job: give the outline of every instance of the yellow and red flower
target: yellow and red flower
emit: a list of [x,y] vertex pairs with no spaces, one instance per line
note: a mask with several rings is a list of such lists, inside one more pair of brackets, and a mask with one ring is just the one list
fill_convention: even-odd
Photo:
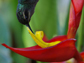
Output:
[[42,61],[47,62],[56,62],[63,61],[67,60],[71,58],[75,55],[76,50],[75,45],[76,40],[74,39],[67,39],[67,36],[59,36],[54,38],[50,40],[45,42],[41,39],[42,37],[43,36],[39,33],[35,33],[37,34],[35,36],[29,29],[29,32],[34,40],[38,45],[36,46],[31,47],[27,48],[14,48],[10,47],[5,44],[1,44],[4,46],[19,54],[28,58],[30,58],[34,60]]

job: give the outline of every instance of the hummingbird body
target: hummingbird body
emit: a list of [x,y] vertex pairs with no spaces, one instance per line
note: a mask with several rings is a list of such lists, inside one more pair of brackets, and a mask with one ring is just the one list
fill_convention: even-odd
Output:
[[38,1],[39,0],[18,0],[18,4],[16,13],[17,15],[17,19],[18,17],[19,22],[25,25],[28,25],[32,15],[33,15],[36,4]]

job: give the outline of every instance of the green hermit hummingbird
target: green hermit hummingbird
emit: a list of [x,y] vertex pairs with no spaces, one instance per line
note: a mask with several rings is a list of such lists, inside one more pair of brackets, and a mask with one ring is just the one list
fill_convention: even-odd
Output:
[[33,15],[35,7],[38,1],[39,0],[18,0],[18,4],[16,13],[17,15],[17,19],[18,17],[19,22],[29,27],[30,29],[29,23],[32,15]]

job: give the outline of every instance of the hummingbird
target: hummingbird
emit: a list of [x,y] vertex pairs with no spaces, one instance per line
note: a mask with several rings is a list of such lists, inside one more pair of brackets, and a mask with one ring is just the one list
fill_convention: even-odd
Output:
[[[18,0],[18,4],[16,14],[19,21],[21,23],[27,26],[31,29],[31,28],[29,24],[30,21],[35,9],[36,3],[37,5],[38,0]],[[31,30],[31,31],[32,31],[33,30]]]

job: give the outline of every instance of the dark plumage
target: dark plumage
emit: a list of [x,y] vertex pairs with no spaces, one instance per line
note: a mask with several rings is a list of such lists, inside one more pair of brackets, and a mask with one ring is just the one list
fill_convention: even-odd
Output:
[[18,3],[17,10],[16,15],[17,13],[17,17],[19,21],[19,22],[25,25],[28,25],[30,21],[32,15],[33,15],[35,7],[38,1],[39,0],[19,0]]

